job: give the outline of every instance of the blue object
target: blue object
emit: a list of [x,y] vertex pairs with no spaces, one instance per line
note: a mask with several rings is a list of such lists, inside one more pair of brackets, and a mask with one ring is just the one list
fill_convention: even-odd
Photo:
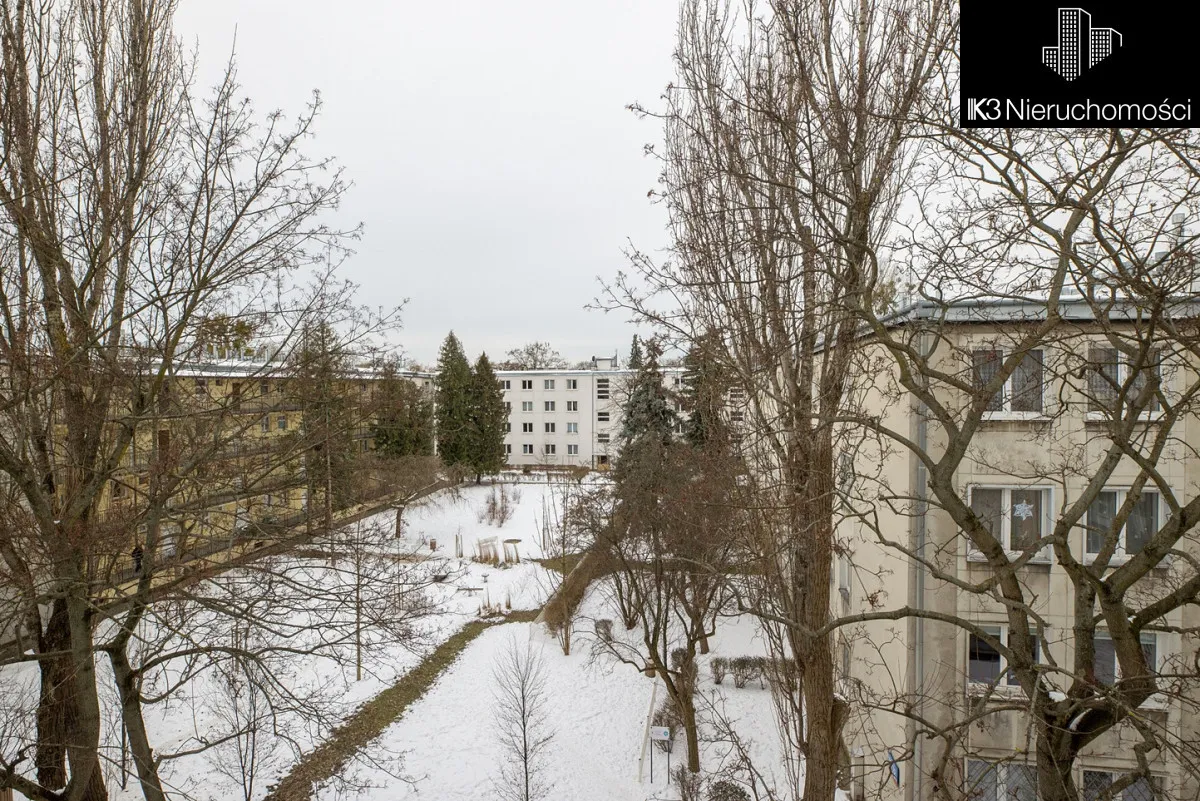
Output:
[[888,753],[888,759],[891,775],[895,782],[897,787],[900,787],[901,777],[901,772],[900,767],[894,756],[892,751],[889,748]]

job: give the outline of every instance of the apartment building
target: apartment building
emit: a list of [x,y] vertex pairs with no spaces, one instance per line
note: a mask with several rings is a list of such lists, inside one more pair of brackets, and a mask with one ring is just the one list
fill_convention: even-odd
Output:
[[[929,463],[885,438],[849,438],[840,478],[847,511],[837,530],[841,551],[831,575],[831,609],[843,615],[909,607],[946,618],[875,620],[842,629],[836,638],[841,694],[851,710],[843,733],[853,798],[916,799],[947,798],[1029,801],[1040,798],[1035,762],[1036,734],[1025,710],[1029,702],[999,648],[952,620],[967,621],[1002,644],[1010,642],[1008,608],[986,584],[996,574],[930,491]],[[1057,701],[1074,680],[1076,581],[1046,541],[1079,498],[1111,450],[1110,420],[1119,385],[1135,393],[1140,386],[1128,358],[1113,347],[1113,337],[1143,337],[1137,316],[1117,306],[1109,319],[1098,321],[1089,305],[1075,298],[1057,309],[1062,321],[1018,366],[982,412],[978,429],[952,477],[956,492],[1002,544],[1010,559],[1033,555],[1015,572],[1023,601],[1040,620],[1034,635],[1034,660]],[[1083,798],[1091,800],[1138,765],[1134,745],[1143,741],[1134,724],[1153,726],[1165,745],[1148,753],[1153,779],[1140,779],[1113,797],[1126,801],[1199,796],[1200,778],[1172,744],[1200,743],[1196,686],[1185,681],[1174,692],[1154,694],[1128,719],[1085,746],[1072,777]],[[1020,337],[1046,318],[1044,305],[994,301],[953,306],[915,305],[891,322],[930,355],[930,368],[983,385]],[[1104,542],[1142,470],[1125,455],[1067,536],[1065,546],[1079,566],[1107,558],[1110,572],[1130,562],[1171,516],[1160,484],[1148,483],[1115,532],[1117,549],[1106,554]],[[946,455],[950,438],[944,425],[902,388],[894,366],[864,376],[863,411],[937,460]],[[1197,641],[1181,633],[1200,627],[1200,609],[1194,602],[1176,605],[1140,636],[1146,664],[1163,675],[1195,672]],[[1193,411],[1178,420],[1156,466],[1158,478],[1185,502],[1198,495],[1200,422]],[[1173,353],[1159,352],[1151,363],[1168,405],[1194,381],[1197,365]],[[1156,599],[1196,573],[1187,558],[1167,559],[1127,591]],[[1103,621],[1094,634],[1095,660],[1082,671],[1101,694],[1121,678],[1121,669]],[[1130,424],[1131,437],[1165,424],[1160,400],[1152,399]],[[935,395],[949,409],[967,410],[970,398],[932,380]],[[925,737],[926,732],[953,728],[954,737]],[[1200,556],[1194,535],[1179,545]],[[868,356],[878,344],[863,343]]]
[[[608,468],[617,454],[621,412],[629,383],[636,371],[619,368],[617,358],[593,358],[593,369],[497,370],[509,417],[505,439],[506,460],[510,466],[546,466]],[[683,368],[662,368],[663,380],[669,390],[676,391],[682,386]]]

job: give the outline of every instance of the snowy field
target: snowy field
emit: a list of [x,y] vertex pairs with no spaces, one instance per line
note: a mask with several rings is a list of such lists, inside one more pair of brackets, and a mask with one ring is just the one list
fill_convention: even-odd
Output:
[[[363,678],[356,681],[352,654],[341,644],[338,653],[296,655],[272,678],[321,703],[324,710],[319,725],[303,715],[282,715],[277,724],[291,742],[262,738],[252,799],[264,797],[267,788],[297,761],[296,747],[305,752],[320,744],[334,726],[414,667],[423,656],[479,615],[483,603],[516,610],[538,608],[547,598],[551,586],[545,569],[531,560],[541,556],[539,528],[552,488],[544,483],[515,487],[511,518],[499,526],[485,520],[488,497],[497,490],[489,485],[436,494],[406,511],[403,540],[390,539],[368,557],[394,560],[397,570],[446,577],[443,582],[430,585],[424,595],[431,608],[414,622],[420,644],[414,646],[364,631]],[[208,670],[171,693],[168,700],[146,706],[145,717],[156,754],[165,755],[194,750],[227,734],[233,728],[220,677]],[[165,761],[160,772],[172,797],[212,801],[245,797],[239,778],[228,775],[229,749],[225,746]],[[96,660],[108,733],[104,757],[111,798],[123,801],[142,797],[135,780],[120,787],[120,738],[110,669],[104,659]],[[37,696],[36,669],[29,663],[0,671],[0,715],[18,716],[17,707],[28,706]],[[389,511],[345,528],[319,546],[343,553],[341,571],[346,572],[345,547],[348,542],[362,542],[362,532],[376,526],[387,532],[394,530],[394,513]],[[478,542],[489,540],[519,539],[520,564],[497,566],[472,562]],[[281,571],[320,583],[329,572],[326,560],[284,557]],[[315,608],[299,613],[319,620],[325,610]],[[465,559],[455,556],[456,537],[461,538]],[[31,715],[23,710],[19,717],[30,721]],[[225,575],[236,582],[237,570]]]
[[[504,758],[493,713],[495,688],[494,667],[516,640],[518,648],[529,642],[544,663],[549,727],[554,733],[545,762],[545,778],[553,787],[552,798],[598,801],[638,801],[679,797],[667,781],[667,755],[660,751],[654,753],[654,779],[651,783],[648,751],[640,783],[638,779],[639,761],[655,680],[602,654],[592,655],[590,624],[580,621],[571,656],[564,656],[556,640],[537,624],[512,623],[490,629],[475,640],[429,692],[384,733],[363,758],[348,766],[340,782],[329,783],[317,797],[322,801],[390,801],[394,799],[431,799],[459,801],[496,797],[492,783]],[[707,663],[716,656],[766,655],[766,647],[752,618],[744,617],[720,621],[709,656],[699,656],[701,704],[716,704],[748,743],[757,768],[771,781],[780,782],[774,768],[782,763],[770,692],[754,681],[738,690],[727,676],[721,686],[714,685]],[[581,618],[614,617],[601,585],[595,585],[581,607]],[[717,772],[731,755],[721,743],[701,743],[704,771]],[[371,765],[372,759],[392,759],[402,754],[400,777]],[[672,768],[687,758],[682,739],[673,745]],[[665,698],[665,688],[658,687],[656,706]],[[713,733],[712,725],[702,727],[702,736]]]

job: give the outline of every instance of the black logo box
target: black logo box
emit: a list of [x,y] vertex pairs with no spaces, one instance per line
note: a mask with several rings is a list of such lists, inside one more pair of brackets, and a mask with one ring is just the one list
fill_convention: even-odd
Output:
[[[1001,3],[961,0],[960,123],[963,127],[1102,127],[1134,125],[1174,127],[1194,125],[1200,116],[1200,91],[1200,72],[1195,65],[1200,55],[1200,37],[1196,35],[1195,8],[1192,4],[1153,2],[1049,2],[1034,0]],[[1084,66],[1081,75],[1070,82],[1043,63],[1043,48],[1058,45],[1059,9],[1078,8],[1088,13],[1093,28],[1112,28],[1121,33],[1121,45],[1093,67]],[[1145,119],[1021,120],[1009,112],[1014,104],[1086,104],[1090,101],[1097,106],[1127,104],[1172,104],[1174,119]],[[990,119],[998,109],[1000,119]]]

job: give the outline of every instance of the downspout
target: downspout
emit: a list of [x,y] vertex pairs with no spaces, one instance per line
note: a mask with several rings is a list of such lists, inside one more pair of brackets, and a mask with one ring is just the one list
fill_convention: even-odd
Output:
[[[915,494],[917,499],[914,526],[916,552],[919,558],[915,565],[915,608],[921,612],[926,609],[925,588],[926,571],[923,561],[926,555],[928,496],[927,468],[921,459],[917,457],[914,472]],[[918,715],[923,713],[924,684],[924,617],[917,617],[915,621],[914,653],[915,709]],[[919,801],[923,800],[923,749],[921,740],[916,736],[916,723],[910,720],[912,734],[913,764],[912,799]],[[916,443],[919,453],[928,453],[928,410],[922,402],[915,406],[916,420]],[[930,335],[921,335],[921,358],[928,358],[932,348]]]

